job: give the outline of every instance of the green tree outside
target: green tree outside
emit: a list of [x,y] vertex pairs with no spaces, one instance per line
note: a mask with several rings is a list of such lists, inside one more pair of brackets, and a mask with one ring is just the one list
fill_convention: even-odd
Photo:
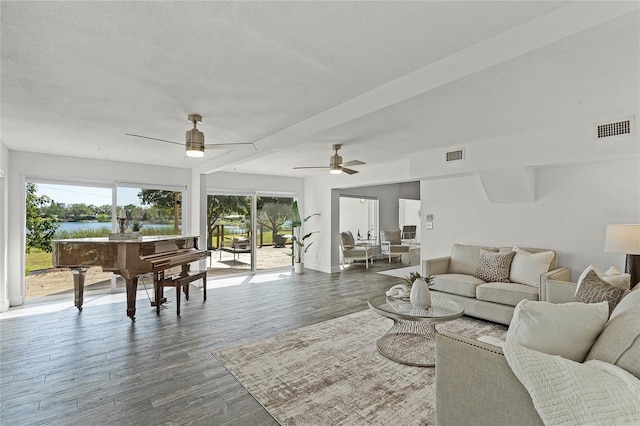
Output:
[[47,195],[37,196],[37,185],[32,183],[27,183],[26,188],[26,253],[29,253],[32,248],[37,248],[49,253],[52,251],[52,241],[59,226],[59,222],[57,216],[53,215],[48,217],[44,217],[41,210],[52,204],[52,200]]

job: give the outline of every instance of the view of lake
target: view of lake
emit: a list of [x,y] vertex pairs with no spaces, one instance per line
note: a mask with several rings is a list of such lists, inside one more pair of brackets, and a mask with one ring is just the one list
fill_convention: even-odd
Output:
[[[72,232],[70,231],[93,229],[107,228],[111,229],[111,222],[60,222],[59,230]],[[160,227],[172,227],[174,224],[150,224],[144,223],[143,227],[153,228]]]
[[[111,222],[60,222],[59,230],[71,232],[72,231],[105,228],[111,229]],[[242,234],[247,233],[245,229],[236,225],[225,225],[225,234]],[[142,228],[173,227],[173,224],[162,224],[144,223]]]

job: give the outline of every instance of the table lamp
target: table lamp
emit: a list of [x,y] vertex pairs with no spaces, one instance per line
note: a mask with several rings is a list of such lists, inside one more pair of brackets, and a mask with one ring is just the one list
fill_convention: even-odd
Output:
[[640,281],[640,224],[613,224],[607,225],[605,241],[605,252],[616,253],[622,253],[626,254],[625,273],[631,274],[631,289]]

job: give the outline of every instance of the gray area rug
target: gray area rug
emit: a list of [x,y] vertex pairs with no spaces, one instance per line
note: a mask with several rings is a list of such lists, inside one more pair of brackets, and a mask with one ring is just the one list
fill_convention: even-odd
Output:
[[[393,324],[391,320],[366,310],[357,313],[305,327],[255,342],[213,352],[221,362],[264,407],[280,423],[284,425],[419,425],[435,425],[435,368],[426,368],[406,366],[389,360],[378,353],[374,342]],[[506,326],[464,317],[457,320],[439,324],[436,328],[474,337],[485,335],[500,336],[506,331]]]
[[382,271],[376,272],[380,274],[403,278],[407,276],[413,272],[421,272],[421,268],[419,264],[411,266]]

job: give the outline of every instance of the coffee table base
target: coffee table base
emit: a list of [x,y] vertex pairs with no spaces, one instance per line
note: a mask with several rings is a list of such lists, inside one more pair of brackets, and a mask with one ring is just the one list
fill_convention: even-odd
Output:
[[386,333],[377,340],[377,349],[384,356],[396,362],[412,366],[429,367],[435,366],[435,351],[436,343],[435,338],[436,334],[435,323],[431,322],[426,322],[399,320],[394,319],[394,324]]

